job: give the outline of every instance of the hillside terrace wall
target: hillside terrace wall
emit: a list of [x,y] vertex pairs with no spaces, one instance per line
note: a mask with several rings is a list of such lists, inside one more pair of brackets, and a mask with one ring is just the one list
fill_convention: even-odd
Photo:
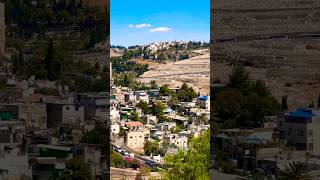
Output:
[[251,0],[246,1],[242,0],[227,0],[225,1],[212,1],[211,8],[213,25],[211,26],[212,36],[213,39],[229,38],[239,36],[247,36],[258,35],[256,36],[298,32],[314,32],[319,31],[320,13],[320,2],[313,0],[306,2],[302,0],[269,0],[267,1]]
[[148,180],[150,176],[151,177],[154,179],[161,179],[161,177],[159,173],[151,172],[149,177],[148,177],[141,175],[140,171],[132,170],[128,169],[124,169],[116,168],[111,167],[110,170],[110,176],[111,180],[119,180],[123,179],[130,180]]

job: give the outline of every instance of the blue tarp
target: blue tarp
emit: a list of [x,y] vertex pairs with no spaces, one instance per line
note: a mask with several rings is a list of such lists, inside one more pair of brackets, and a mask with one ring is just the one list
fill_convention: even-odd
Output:
[[201,96],[197,99],[201,100],[205,100],[204,101],[208,100],[208,96]]
[[310,119],[315,116],[312,112],[312,110],[310,109],[306,109],[300,108],[296,110],[292,112],[291,111],[289,116],[291,117],[300,118]]

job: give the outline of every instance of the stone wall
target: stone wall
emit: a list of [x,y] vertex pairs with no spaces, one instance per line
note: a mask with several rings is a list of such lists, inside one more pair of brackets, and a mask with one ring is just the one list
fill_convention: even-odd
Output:
[[161,179],[161,177],[159,173],[151,172],[149,177],[141,175],[140,171],[132,170],[128,169],[124,169],[116,168],[111,167],[110,170],[110,176],[111,180],[120,180],[124,179],[129,180],[147,180],[151,178],[154,179]]

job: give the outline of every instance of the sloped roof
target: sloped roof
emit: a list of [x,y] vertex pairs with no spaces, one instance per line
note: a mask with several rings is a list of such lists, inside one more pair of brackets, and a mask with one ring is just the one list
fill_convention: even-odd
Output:
[[125,126],[132,127],[142,126],[144,125],[140,122],[134,121],[136,122],[127,122],[126,121]]

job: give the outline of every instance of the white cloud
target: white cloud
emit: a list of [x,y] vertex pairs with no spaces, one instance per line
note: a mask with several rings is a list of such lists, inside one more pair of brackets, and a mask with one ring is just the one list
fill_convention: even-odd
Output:
[[170,28],[166,27],[160,27],[151,29],[150,28],[150,32],[167,32],[171,30]]
[[138,24],[137,23],[136,28],[142,28],[151,27],[151,25],[149,24]]
[[128,27],[131,28],[144,28],[151,27],[151,24],[148,24],[144,23],[142,24],[134,24],[136,25],[132,24],[129,24]]

